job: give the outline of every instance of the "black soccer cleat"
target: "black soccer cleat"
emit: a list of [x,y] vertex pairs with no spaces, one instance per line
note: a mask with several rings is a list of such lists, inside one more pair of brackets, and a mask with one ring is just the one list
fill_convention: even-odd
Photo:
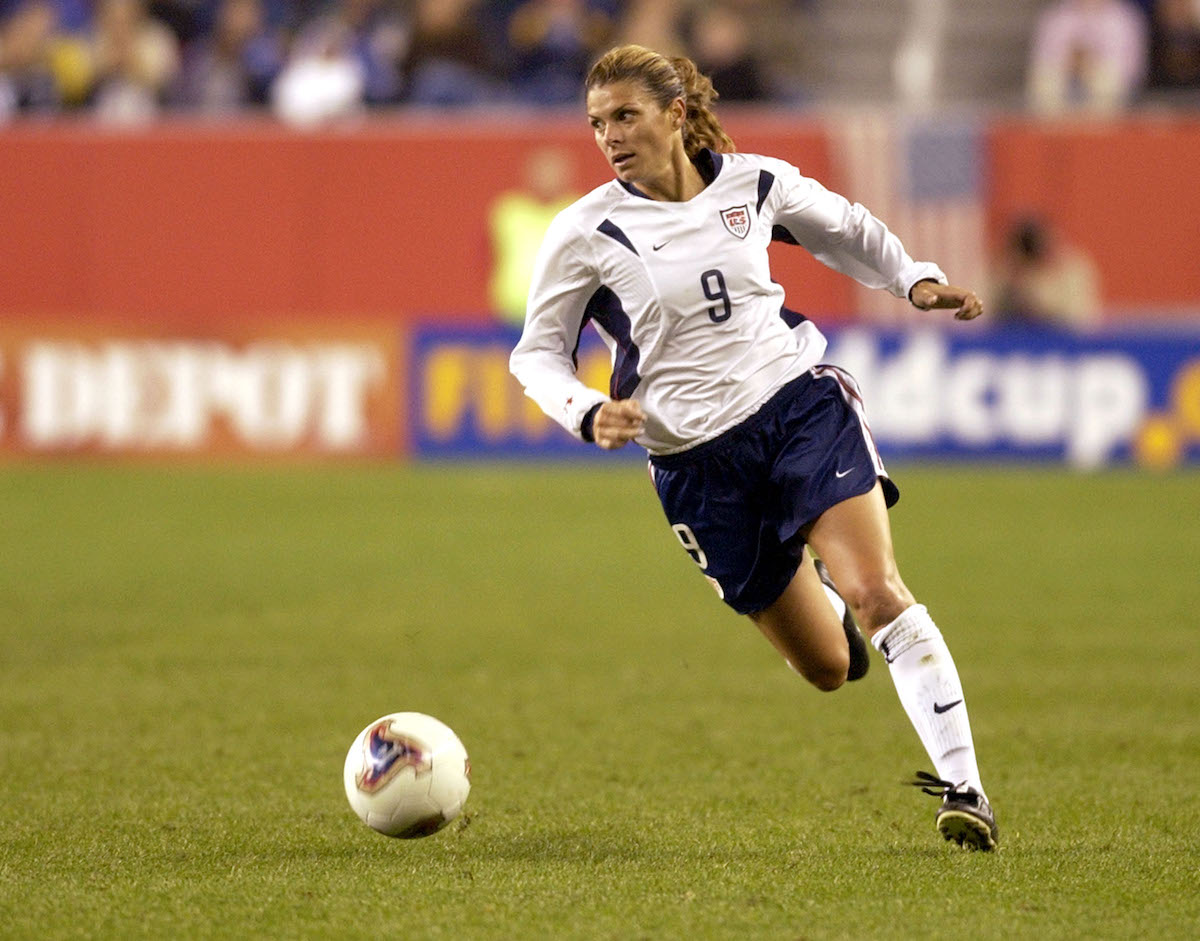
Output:
[[982,794],[972,788],[956,785],[923,771],[917,771],[915,780],[906,783],[921,788],[926,794],[943,797],[943,802],[936,815],[935,822],[937,828],[946,841],[951,841],[968,850],[993,851],[998,847],[998,831],[993,810]]
[[[843,620],[843,626],[849,646],[850,658],[847,680],[854,681],[862,678],[868,671],[870,664],[868,644],[858,627],[847,604]],[[821,581],[828,589],[841,596],[833,582],[826,565],[819,559],[814,558],[814,566]]]

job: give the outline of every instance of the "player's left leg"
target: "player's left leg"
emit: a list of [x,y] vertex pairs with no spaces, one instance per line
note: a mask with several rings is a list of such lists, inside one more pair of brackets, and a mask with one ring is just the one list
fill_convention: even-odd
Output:
[[798,570],[780,596],[769,607],[748,615],[793,669],[819,689],[826,691],[837,689],[849,678],[857,679],[865,672],[867,649],[852,620],[847,621],[846,603],[841,601],[841,611],[833,606],[841,599],[827,591],[815,567],[811,556],[806,549]]
[[[943,782],[950,785],[937,823],[948,839],[987,850],[995,846],[995,824],[981,783],[963,691],[957,669],[938,627],[905,586],[897,568],[883,494],[878,484],[871,492],[840,502],[827,510],[804,532],[806,539],[826,563],[862,629],[886,659],[899,698]],[[978,794],[979,808],[963,829],[966,792]]]

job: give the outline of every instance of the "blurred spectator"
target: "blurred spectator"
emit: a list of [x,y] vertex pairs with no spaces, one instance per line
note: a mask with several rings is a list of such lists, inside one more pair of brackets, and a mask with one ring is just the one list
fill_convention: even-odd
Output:
[[93,70],[91,51],[84,37],[67,31],[63,26],[63,13],[78,14],[52,0],[19,0],[5,5],[0,20],[0,121],[24,113],[50,114],[83,103],[91,91]]
[[577,103],[582,100],[582,84],[591,62],[603,52],[611,36],[613,25],[603,8],[584,0],[527,0],[512,13],[508,23],[508,41],[511,52],[511,78],[515,95],[520,100],[550,105]]
[[273,98],[277,113],[287,121],[308,124],[361,114],[365,107],[393,104],[400,100],[402,89],[400,62],[409,52],[410,26],[393,0],[344,0],[328,5],[322,13],[301,24],[288,61],[278,79]]
[[32,0],[10,12],[0,24],[0,120],[19,112],[56,110],[62,100],[52,67],[52,45],[56,36],[57,14],[51,3]]
[[304,27],[294,42],[289,56],[271,90],[271,104],[277,116],[287,122],[305,126],[358,116],[363,112],[366,87],[366,71],[355,51],[355,37],[349,26],[336,16],[321,16]]
[[[57,29],[64,33],[81,33],[90,27],[93,0],[46,0],[46,4],[52,8],[56,15]],[[29,5],[29,0],[0,0],[0,21],[5,20],[19,9]]]
[[751,43],[751,24],[746,15],[749,11],[740,8],[729,2],[717,2],[698,9],[691,25],[692,53],[698,67],[710,77],[722,101],[762,101],[771,97],[763,66]]
[[1084,251],[1066,243],[1047,222],[1034,216],[1016,220],[1008,234],[998,268],[989,306],[997,322],[1037,324],[1074,328],[1084,328],[1096,325],[1100,320],[1101,308],[1098,267]]
[[1157,90],[1200,89],[1200,4],[1194,0],[1156,0],[1152,9],[1150,33],[1150,87]]
[[157,114],[180,67],[180,50],[174,34],[164,25],[150,16],[145,0],[99,0],[96,6],[91,42],[94,83],[92,106],[96,114],[104,120],[133,121],[149,119]]
[[403,67],[404,102],[421,105],[450,107],[474,104],[494,100],[499,94],[496,58],[474,14],[478,0],[415,0],[412,42]]
[[511,100],[556,106],[580,102],[585,71],[600,53],[621,41],[639,42],[670,53],[697,56],[726,101],[780,100],[775,88],[792,86],[777,73],[783,60],[791,60],[793,14],[811,0],[0,0],[0,114],[48,113],[83,104],[105,119],[134,120],[154,117],[165,105],[211,114],[270,105],[287,120],[316,121],[398,103],[443,107]]
[[147,10],[150,15],[168,27],[175,36],[178,43],[182,46],[197,39],[212,28],[212,8],[214,4],[209,0],[147,0]]
[[1049,115],[1070,111],[1112,113],[1127,105],[1139,90],[1145,79],[1148,44],[1145,17],[1130,0],[1057,0],[1040,14],[1035,30],[1027,91],[1030,105],[1036,112]]
[[773,101],[798,105],[807,98],[806,76],[807,60],[811,52],[812,10],[813,0],[724,0],[737,14],[747,26],[751,46]]
[[251,106],[262,106],[268,103],[270,87],[283,66],[284,48],[281,36],[267,27],[262,0],[222,0],[218,7],[213,33],[191,44],[185,53],[179,101],[185,107],[207,113],[227,113]]
[[690,55],[690,50],[683,36],[683,22],[687,7],[685,0],[628,0],[619,19],[615,43],[633,43],[645,46],[667,56]]
[[808,0],[629,0],[623,5],[614,41],[642,44],[668,55],[688,55],[711,77],[722,101],[770,101],[800,102],[806,95],[799,77],[803,69]]
[[569,155],[559,148],[543,148],[530,153],[524,168],[523,186],[500,194],[489,209],[489,223],[493,260],[489,291],[494,311],[500,318],[515,324],[523,324],[535,257],[548,227],[558,213],[581,195],[575,191],[573,166]]
[[399,100],[401,89],[400,63],[407,54],[411,37],[411,27],[393,0],[344,0],[335,7],[333,14],[342,20],[350,31],[352,51],[362,67],[365,82],[364,97],[367,104],[373,106],[392,104]]
[[269,25],[282,29],[287,36],[291,37],[297,35],[305,25],[326,12],[331,0],[263,0],[266,13],[266,21]]

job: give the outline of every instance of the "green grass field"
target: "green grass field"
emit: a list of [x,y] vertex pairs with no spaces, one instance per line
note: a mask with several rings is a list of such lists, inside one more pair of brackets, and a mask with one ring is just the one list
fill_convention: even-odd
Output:
[[[878,658],[865,681],[822,695],[794,677],[750,625],[724,609],[668,531],[642,468],[572,469],[462,467],[233,470],[58,466],[0,471],[0,833],[0,938],[459,938],[463,939],[1194,938],[1200,935],[1200,476],[897,468],[904,497],[892,513],[901,571],[947,635],[964,680],[984,776],[1003,828],[1000,853],[974,856],[943,843],[932,826],[936,801],[898,782],[927,763]],[[474,785],[465,820],[426,840],[392,841],[366,829],[345,804],[340,769],[351,739],[373,718],[398,709],[431,712],[457,729],[472,755]]]

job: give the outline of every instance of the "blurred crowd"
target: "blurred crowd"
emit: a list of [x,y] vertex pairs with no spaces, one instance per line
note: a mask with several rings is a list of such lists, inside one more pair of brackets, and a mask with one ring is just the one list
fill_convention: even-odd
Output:
[[[713,79],[724,101],[795,103],[806,98],[797,66],[809,41],[806,18],[823,0],[0,0],[0,117],[85,111],[113,120],[136,120],[170,111],[217,114],[267,107],[285,119],[304,122],[402,104],[441,107],[507,102],[554,106],[578,102],[581,79],[590,61],[612,44],[630,41],[692,56]],[[1075,110],[1114,111],[1159,91],[1200,91],[1200,0],[1047,0],[1032,23],[1025,94],[1030,107],[1041,114]]]
[[591,61],[615,42],[636,41],[670,52],[687,52],[716,78],[724,100],[783,101],[794,99],[797,90],[763,63],[789,60],[788,34],[806,0],[294,0],[0,0],[0,117],[21,113],[48,114],[85,110],[113,120],[135,120],[169,111],[216,114],[268,107],[286,119],[302,122],[397,105],[444,107],[506,102],[552,106],[578,102],[582,77]]
[[1053,0],[1040,12],[1033,35],[1026,91],[1031,110],[1044,114],[1072,112],[1115,113],[1142,100],[1174,101],[1200,103],[1194,95],[1200,92],[1200,0]]

